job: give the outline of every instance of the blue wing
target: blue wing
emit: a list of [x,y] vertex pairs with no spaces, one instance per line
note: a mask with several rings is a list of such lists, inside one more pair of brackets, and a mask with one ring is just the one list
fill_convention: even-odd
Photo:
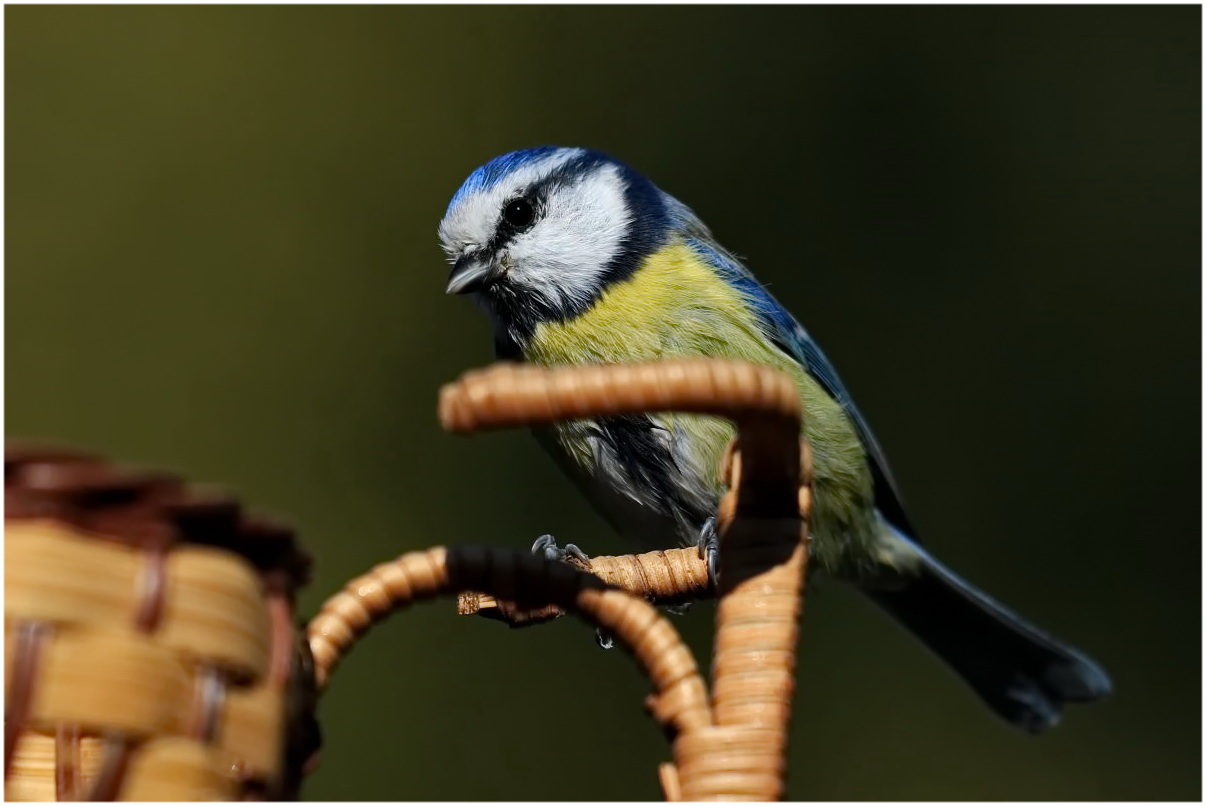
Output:
[[850,418],[867,453],[874,484],[876,506],[889,522],[909,535],[915,534],[904,510],[897,487],[881,448],[830,362],[816,343],[795,319],[757,280],[739,261],[716,243],[704,227],[695,219],[686,229],[690,234],[685,241],[726,279],[752,301],[756,313],[776,345],[800,364],[843,408]]

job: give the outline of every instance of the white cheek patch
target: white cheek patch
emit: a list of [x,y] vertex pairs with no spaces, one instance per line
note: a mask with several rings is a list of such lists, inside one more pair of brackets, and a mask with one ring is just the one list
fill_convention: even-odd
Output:
[[624,183],[616,166],[609,165],[592,173],[579,181],[556,188],[544,202],[542,217],[531,230],[515,238],[505,254],[510,282],[521,286],[553,303],[555,307],[567,307],[588,302],[599,289],[601,279],[608,265],[620,252],[632,218],[624,197]]
[[493,236],[503,204],[524,189],[536,183],[567,162],[581,155],[581,149],[561,149],[543,158],[517,168],[500,181],[467,197],[448,212],[438,228],[442,247],[450,260],[485,246]]

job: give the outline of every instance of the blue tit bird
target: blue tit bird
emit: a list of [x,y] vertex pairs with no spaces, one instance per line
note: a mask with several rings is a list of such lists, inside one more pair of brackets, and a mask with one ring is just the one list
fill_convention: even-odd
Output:
[[[453,267],[446,291],[470,296],[492,318],[497,356],[547,366],[644,361],[697,355],[741,359],[774,367],[796,379],[814,460],[811,566],[854,584],[928,646],[1002,718],[1027,732],[1038,733],[1058,723],[1064,702],[1089,702],[1106,696],[1112,685],[1103,670],[1086,656],[1037,629],[952,573],[919,545],[881,449],[832,366],[811,337],[689,209],[638,172],[602,153],[578,148],[540,147],[505,154],[476,169],[456,192],[439,227],[440,242]],[[706,539],[721,493],[717,467],[734,430],[725,419],[691,414],[659,414],[568,422],[536,430],[537,439],[612,526],[645,549],[690,545]]]

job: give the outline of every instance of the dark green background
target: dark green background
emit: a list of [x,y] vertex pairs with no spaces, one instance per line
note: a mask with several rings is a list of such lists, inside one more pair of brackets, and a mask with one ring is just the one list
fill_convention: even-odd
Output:
[[[501,151],[544,143],[588,145],[615,153],[695,208],[821,340],[879,434],[927,543],[959,572],[1104,662],[1118,691],[1106,705],[1071,709],[1063,726],[1039,740],[1008,730],[896,626],[842,586],[818,585],[806,607],[789,794],[808,799],[1198,799],[1200,795],[1200,10],[1195,7],[923,7],[919,8],[27,7],[7,8],[7,433],[59,438],[221,483],[297,524],[319,561],[306,612],[362,569],[406,550],[449,541],[525,546],[546,531],[602,554],[621,547],[522,432],[460,439],[441,433],[433,414],[439,384],[491,359],[488,323],[467,301],[448,297],[434,230],[448,199],[471,169]],[[340,670],[322,707],[327,750],[306,795],[326,799],[657,799],[655,765],[670,753],[640,704],[647,687],[625,654],[597,651],[589,632],[572,619],[519,633],[455,614],[448,603],[418,608],[377,629]],[[711,606],[674,621],[706,653]]]

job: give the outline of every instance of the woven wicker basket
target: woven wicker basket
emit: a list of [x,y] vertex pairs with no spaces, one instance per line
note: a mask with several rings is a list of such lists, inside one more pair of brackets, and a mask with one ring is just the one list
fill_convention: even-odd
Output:
[[317,749],[312,663],[295,625],[294,597],[308,576],[309,561],[286,528],[246,515],[230,497],[186,485],[171,475],[124,471],[81,452],[9,443],[6,448],[5,628],[5,795],[10,800],[217,800],[295,797],[303,766]]

